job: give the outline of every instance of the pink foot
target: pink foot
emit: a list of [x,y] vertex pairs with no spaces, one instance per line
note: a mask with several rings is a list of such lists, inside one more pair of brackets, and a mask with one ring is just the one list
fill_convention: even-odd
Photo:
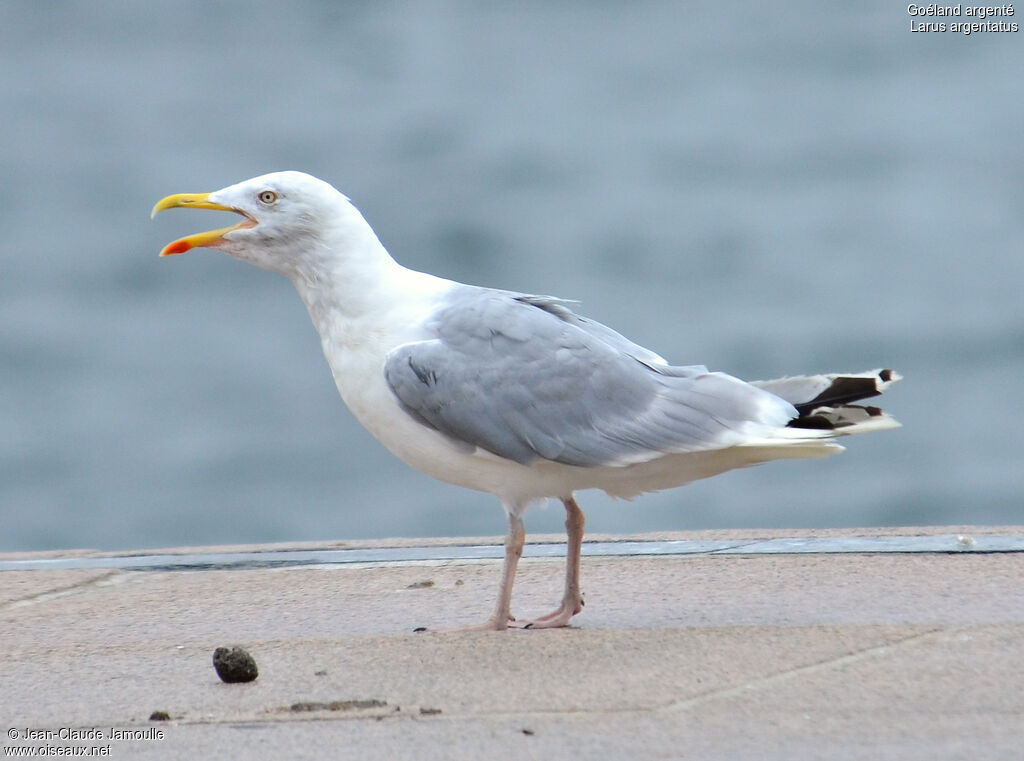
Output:
[[581,595],[573,597],[566,598],[558,608],[550,613],[532,620],[518,621],[511,624],[514,628],[531,629],[558,628],[568,626],[571,618],[582,610],[584,603]]
[[461,632],[484,631],[503,631],[509,628],[510,624],[515,627],[515,618],[511,615],[505,620],[501,621],[493,616],[480,623],[471,625],[452,627],[418,627],[412,631],[416,633],[429,632]]

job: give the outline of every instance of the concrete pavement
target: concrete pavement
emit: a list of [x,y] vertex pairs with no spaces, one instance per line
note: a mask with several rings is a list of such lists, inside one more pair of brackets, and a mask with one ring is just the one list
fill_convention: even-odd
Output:
[[[289,552],[485,545],[481,540],[442,540],[148,551],[169,559],[137,571],[116,566],[128,555],[90,552],[0,555],[0,732],[4,748],[37,748],[36,755],[71,746],[110,758],[249,758],[468,759],[493,758],[878,759],[1024,759],[1024,540],[1024,528],[941,528],[826,532],[708,532],[637,538],[636,548],[671,541],[684,548],[674,554],[585,556],[582,576],[587,605],[571,630],[412,634],[414,626],[471,623],[488,615],[501,567],[496,559],[394,560],[288,563]],[[514,595],[514,610],[528,617],[548,611],[560,596],[561,560],[524,557]],[[884,537],[896,549],[939,536],[961,538],[950,551],[788,552],[813,541]],[[258,661],[261,677],[251,684],[222,684],[211,666],[215,647],[236,644],[244,645]],[[231,563],[257,552],[274,563]],[[154,710],[168,713],[170,721],[149,721]],[[710,546],[734,547],[725,554],[701,550]]]

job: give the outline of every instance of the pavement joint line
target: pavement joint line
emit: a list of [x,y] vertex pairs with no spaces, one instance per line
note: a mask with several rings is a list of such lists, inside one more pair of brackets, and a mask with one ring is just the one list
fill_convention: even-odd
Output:
[[83,593],[95,588],[99,588],[124,582],[128,578],[116,569],[112,569],[100,577],[88,579],[84,581],[10,601],[0,604],[0,612],[31,606]]
[[[545,709],[525,709],[521,711],[482,711],[474,712],[442,710],[438,713],[418,714],[419,705],[395,705],[401,710],[389,710],[385,708],[359,709],[348,711],[320,710],[293,714],[286,708],[264,708],[257,714],[246,716],[203,716],[192,718],[185,716],[168,721],[166,726],[232,726],[243,725],[250,727],[298,723],[341,721],[425,721],[436,722],[492,720],[515,721],[556,717],[564,719],[602,715],[650,714],[653,709],[647,706],[555,708]],[[140,721],[134,724],[125,723],[125,726],[152,727],[150,722]]]
[[[504,547],[497,541],[491,544],[333,549],[292,549],[202,553],[202,552],[111,554],[95,556],[0,560],[0,570],[69,570],[102,569],[165,571],[198,570],[243,570],[311,566],[326,567],[359,564],[401,564],[429,562],[499,560],[503,557]],[[943,534],[918,536],[867,536],[793,537],[757,540],[632,540],[584,542],[582,555],[590,557],[713,555],[835,554],[866,553],[1024,553],[1024,534],[992,535]],[[536,543],[525,547],[523,558],[562,558],[566,550],[565,543]]]
[[883,657],[903,648],[946,639],[951,639],[963,633],[965,629],[958,627],[953,629],[945,628],[937,628],[913,634],[906,637],[812,663],[794,667],[770,674],[746,683],[709,692],[679,701],[675,701],[659,709],[662,712],[682,712],[709,702],[740,696],[768,688],[799,678],[872,658]]

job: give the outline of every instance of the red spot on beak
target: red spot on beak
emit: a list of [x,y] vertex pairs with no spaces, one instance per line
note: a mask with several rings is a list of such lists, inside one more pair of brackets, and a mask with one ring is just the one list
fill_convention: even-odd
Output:
[[193,248],[192,243],[186,239],[180,239],[169,244],[160,252],[160,256],[166,256],[183,253]]

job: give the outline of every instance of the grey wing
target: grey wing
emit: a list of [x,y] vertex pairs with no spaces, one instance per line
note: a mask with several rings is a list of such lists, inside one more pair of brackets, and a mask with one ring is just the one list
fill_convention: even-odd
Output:
[[[572,302],[548,296],[505,293],[523,303],[529,304],[548,312],[562,320],[575,326],[624,353],[648,364],[659,365],[668,365],[664,358],[654,352],[631,341],[612,329],[598,322],[576,314],[568,307]],[[692,369],[706,372],[706,367],[700,366]]]
[[467,287],[436,312],[428,325],[435,338],[398,347],[387,356],[384,376],[409,415],[455,440],[527,465],[541,459],[577,466],[621,465],[645,461],[667,453],[719,448],[741,442],[751,426],[783,426],[796,414],[791,404],[722,373],[707,373],[703,367],[677,368],[658,363],[659,357],[601,325],[577,316],[558,300]]

